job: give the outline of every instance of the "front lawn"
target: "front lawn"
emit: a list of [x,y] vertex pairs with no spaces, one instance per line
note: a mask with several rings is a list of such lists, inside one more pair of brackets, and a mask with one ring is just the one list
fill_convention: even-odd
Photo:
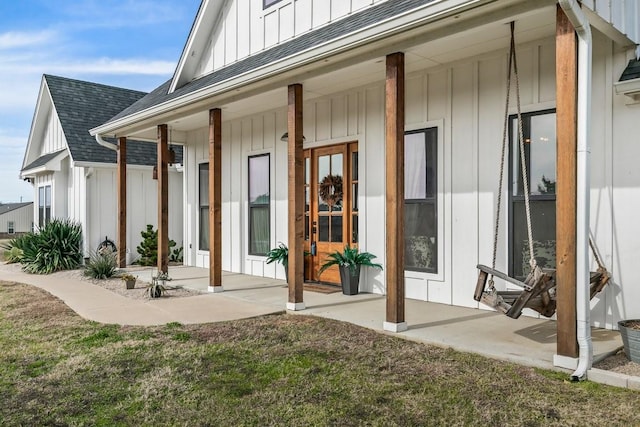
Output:
[[161,327],[121,327],[84,321],[59,300],[34,287],[0,281],[0,425],[163,425],[258,426],[281,425],[320,426],[327,425],[442,426],[640,425],[640,393],[587,382],[578,384],[566,382],[567,375],[520,366],[408,341],[341,322],[300,315],[277,315],[216,324],[194,325],[169,324]]

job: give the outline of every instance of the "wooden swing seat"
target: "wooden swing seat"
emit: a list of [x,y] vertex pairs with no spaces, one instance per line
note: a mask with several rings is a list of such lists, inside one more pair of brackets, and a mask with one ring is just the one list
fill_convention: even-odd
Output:
[[[474,299],[514,319],[519,318],[524,308],[530,308],[546,317],[551,317],[556,313],[555,269],[544,269],[537,281],[533,279],[524,282],[509,276],[499,271],[483,265],[477,265],[479,274],[474,295]],[[590,298],[592,299],[597,293],[601,291],[608,282],[610,277],[605,268],[598,268],[597,272],[590,272]],[[487,290],[486,286],[489,275],[496,277],[522,288],[522,290],[511,290],[505,291]]]

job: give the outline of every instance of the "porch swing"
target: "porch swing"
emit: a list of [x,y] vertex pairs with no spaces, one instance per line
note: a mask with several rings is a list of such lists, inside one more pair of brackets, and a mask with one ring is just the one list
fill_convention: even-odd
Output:
[[[481,264],[477,265],[479,274],[474,295],[474,299],[514,319],[519,318],[524,308],[530,308],[547,317],[553,316],[556,312],[555,269],[541,269],[537,264],[534,253],[533,236],[529,198],[529,187],[524,145],[518,72],[516,57],[514,33],[514,22],[510,22],[511,36],[507,82],[507,90],[502,145],[499,185],[493,249],[492,268]],[[520,152],[519,159],[523,185],[529,254],[530,258],[529,263],[530,270],[524,281],[514,278],[495,269],[496,264],[500,219],[501,203],[507,143],[507,130],[508,126],[512,70],[515,81],[519,146]],[[598,271],[590,273],[590,297],[592,298],[603,289],[609,280],[610,276],[597,254],[591,235],[588,242],[598,265]],[[495,288],[494,276],[518,287],[522,290],[513,290],[499,291]]]

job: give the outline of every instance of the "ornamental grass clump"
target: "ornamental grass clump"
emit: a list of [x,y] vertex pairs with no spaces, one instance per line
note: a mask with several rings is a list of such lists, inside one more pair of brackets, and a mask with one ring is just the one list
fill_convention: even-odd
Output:
[[23,270],[30,273],[39,274],[49,274],[58,271],[76,269],[81,265],[83,257],[82,250],[82,230],[80,224],[68,219],[54,219],[24,241],[23,254],[21,261]]
[[117,254],[109,249],[104,250],[91,253],[89,260],[86,264],[84,273],[85,275],[95,279],[106,279],[111,277],[115,274],[117,267]]
[[24,247],[28,244],[28,240],[32,238],[33,233],[27,233],[9,241],[1,246],[4,250],[4,258],[7,263],[18,263],[22,261],[23,255],[23,251]]

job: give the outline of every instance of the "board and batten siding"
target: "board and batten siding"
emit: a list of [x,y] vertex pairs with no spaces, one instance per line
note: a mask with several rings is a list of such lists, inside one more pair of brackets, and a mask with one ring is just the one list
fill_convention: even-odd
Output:
[[202,76],[229,64],[288,40],[316,28],[344,17],[365,7],[388,0],[282,0],[263,10],[263,0],[229,0],[225,4],[202,55],[196,68],[196,77]]
[[[88,254],[96,250],[98,246],[106,237],[115,242],[117,238],[117,186],[116,167],[111,168],[91,168],[91,172],[85,169],[86,181],[86,192],[84,197],[80,188],[77,192],[78,199],[74,202],[82,215],[82,205],[86,207],[86,225],[85,244]],[[157,181],[152,179],[152,169],[148,167],[138,167],[129,165],[127,169],[127,263],[133,262],[138,256],[136,249],[142,239],[140,232],[145,230],[147,224],[152,224],[157,229],[158,218],[157,201]],[[170,170],[169,177],[169,238],[177,242],[176,249],[183,244],[183,195],[182,173]],[[87,199],[83,204],[82,197]]]
[[[500,51],[408,74],[406,78],[406,130],[437,126],[439,136],[438,148],[439,266],[437,274],[406,271],[406,297],[453,305],[486,308],[472,299],[477,276],[476,263],[491,264],[504,113],[507,53]],[[638,144],[627,136],[636,134],[637,108],[627,105],[623,95],[614,95],[612,85],[619,77],[634,51],[622,52],[597,32],[594,36],[593,104],[591,151],[591,227],[604,263],[613,275],[613,283],[592,300],[592,324],[612,328],[619,319],[631,316],[640,317],[640,308],[632,303],[640,298],[635,282],[640,279],[635,267],[640,251],[635,235],[638,228],[635,216],[640,198],[640,172],[635,161],[640,155]],[[282,268],[264,265],[264,258],[246,256],[247,183],[246,167],[249,154],[271,153],[272,245],[287,239],[286,204],[286,144],[279,141],[279,136],[287,129],[285,108],[233,121],[223,122],[223,269],[235,272],[284,278]],[[385,227],[384,165],[384,83],[382,75],[379,83],[308,101],[304,105],[305,148],[358,140],[360,156],[360,247],[377,255],[385,263],[385,236],[379,231]],[[555,108],[555,40],[550,38],[517,46],[523,113]],[[187,194],[185,212],[190,243],[194,244],[187,262],[191,265],[208,266],[207,252],[197,252],[197,163],[208,159],[207,128],[189,133],[185,164]],[[506,272],[508,260],[508,215],[507,178],[505,174],[502,219],[499,241],[497,268]],[[365,269],[362,291],[385,293],[385,275],[375,270]],[[524,310],[526,315],[537,316],[535,312]]]
[[60,122],[58,116],[53,108],[52,108],[48,114],[44,131],[42,142],[42,147],[40,155],[56,152],[67,147],[66,139]]

